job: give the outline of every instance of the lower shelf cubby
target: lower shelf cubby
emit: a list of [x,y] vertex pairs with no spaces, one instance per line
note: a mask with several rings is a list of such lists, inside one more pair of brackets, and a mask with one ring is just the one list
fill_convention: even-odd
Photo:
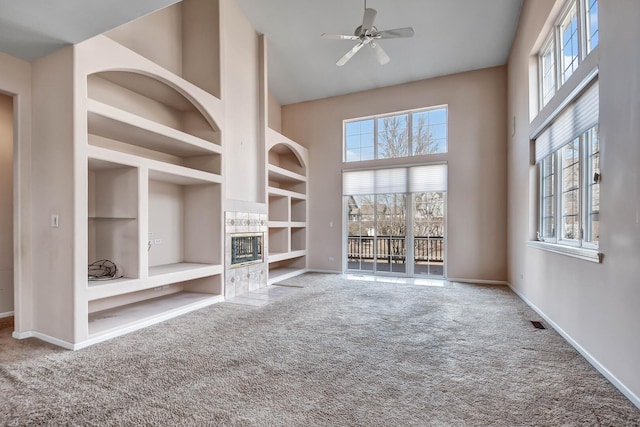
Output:
[[302,256],[298,257],[280,261],[269,263],[269,272],[268,283],[272,284],[282,280],[302,274],[306,271],[306,256]]
[[222,289],[222,275],[207,277],[170,284],[140,291],[123,294],[88,302],[88,332],[90,338],[104,334],[109,337],[124,334],[177,316],[224,300]]

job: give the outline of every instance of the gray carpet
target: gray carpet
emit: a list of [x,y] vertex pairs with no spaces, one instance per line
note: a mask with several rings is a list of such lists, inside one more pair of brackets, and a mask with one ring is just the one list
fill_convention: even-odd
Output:
[[334,275],[310,274],[287,281],[305,288],[258,308],[222,303],[77,352],[63,351],[33,340],[16,343],[11,351],[0,351],[0,425],[109,425],[410,426],[442,425],[449,426],[640,425],[640,412],[553,330],[535,330],[530,322],[538,317],[507,288],[456,284],[444,288],[350,281]]

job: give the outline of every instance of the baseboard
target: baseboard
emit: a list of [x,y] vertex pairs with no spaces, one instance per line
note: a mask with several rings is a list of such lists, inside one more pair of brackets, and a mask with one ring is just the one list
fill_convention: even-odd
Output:
[[10,317],[14,316],[14,311],[9,311],[11,312],[0,313],[0,318],[3,318]]
[[329,274],[342,274],[342,271],[332,270],[313,269],[310,269],[306,271],[310,273]]
[[509,283],[505,281],[492,280],[476,279],[469,279],[455,278],[447,277],[446,280],[450,282],[456,282],[472,284],[492,285],[509,286]]
[[511,285],[507,283],[511,290],[523,301],[536,312],[550,325],[571,345],[594,367],[636,406],[640,409],[640,397],[635,394],[627,387],[593,356],[552,320],[540,309],[530,301],[519,291]]
[[74,344],[46,335],[36,331],[18,332],[14,331],[12,335],[14,339],[19,339],[36,338],[40,340],[63,348],[69,350],[74,350],[76,349]]

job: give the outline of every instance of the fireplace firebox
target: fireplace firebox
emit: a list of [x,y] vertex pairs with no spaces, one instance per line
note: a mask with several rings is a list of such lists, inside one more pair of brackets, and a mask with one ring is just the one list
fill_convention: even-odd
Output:
[[236,233],[231,235],[231,267],[233,268],[262,262],[263,258],[263,233]]

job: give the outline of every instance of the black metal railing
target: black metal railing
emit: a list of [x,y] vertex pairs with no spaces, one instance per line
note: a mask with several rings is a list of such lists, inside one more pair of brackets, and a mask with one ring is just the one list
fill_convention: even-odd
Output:
[[[348,261],[371,260],[393,262],[405,262],[406,254],[406,240],[405,236],[379,236],[375,238],[371,236],[348,236]],[[444,262],[444,240],[442,236],[432,237],[419,236],[414,238],[414,258],[416,263],[427,262]]]

